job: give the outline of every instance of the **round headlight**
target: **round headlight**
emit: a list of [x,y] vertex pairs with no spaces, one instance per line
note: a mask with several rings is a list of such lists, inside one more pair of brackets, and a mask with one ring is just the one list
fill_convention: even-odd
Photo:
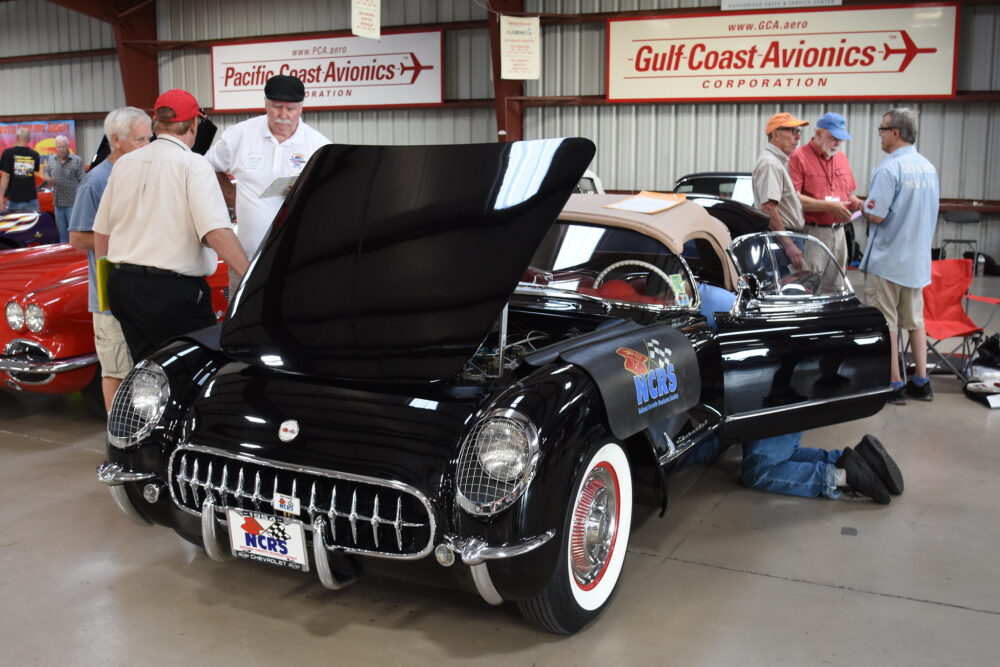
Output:
[[35,333],[39,332],[44,328],[45,318],[44,312],[41,307],[35,304],[31,304],[26,307],[24,316],[28,329]]
[[116,392],[108,418],[107,429],[109,444],[119,448],[126,448],[136,444],[147,437],[159,421],[169,400],[170,390],[168,379],[162,368],[153,361],[143,360],[130,372]]
[[516,422],[505,419],[494,419],[485,423],[478,433],[475,442],[475,446],[479,462],[486,474],[499,481],[509,482],[522,474],[529,461],[529,441],[524,429]]
[[523,494],[535,473],[539,451],[537,429],[524,415],[512,409],[496,409],[476,423],[466,438],[460,451],[456,471],[456,501],[464,510],[477,515],[495,514],[510,506]]
[[20,305],[15,302],[7,302],[5,309],[5,314],[7,322],[11,329],[15,330],[20,330],[24,325],[24,313]]

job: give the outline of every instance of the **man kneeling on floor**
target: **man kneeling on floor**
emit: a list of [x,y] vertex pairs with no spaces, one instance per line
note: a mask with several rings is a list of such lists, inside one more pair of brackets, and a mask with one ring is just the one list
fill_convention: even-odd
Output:
[[[840,498],[845,491],[865,496],[880,504],[889,504],[892,495],[900,495],[903,490],[903,479],[899,468],[878,439],[866,434],[855,447],[836,450],[801,447],[802,432],[796,432],[743,443],[741,481],[747,486],[769,492],[808,497]],[[715,329],[715,313],[729,311],[735,298],[730,291],[711,285],[699,284],[702,314]],[[727,449],[713,436],[696,447],[682,464],[715,463]]]

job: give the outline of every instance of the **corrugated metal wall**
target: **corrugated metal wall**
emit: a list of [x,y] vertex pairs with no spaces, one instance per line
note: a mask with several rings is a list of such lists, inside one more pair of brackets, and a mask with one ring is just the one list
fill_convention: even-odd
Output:
[[[157,0],[159,39],[164,40],[205,40],[258,35],[346,29],[350,27],[350,5],[348,1],[294,0],[282,3],[254,0],[248,2],[231,0],[208,3],[197,0]],[[496,139],[495,115],[492,108],[472,109],[432,109],[310,112],[307,106],[304,117],[308,123],[335,141],[358,143],[424,144],[429,143],[489,142]],[[492,98],[489,39],[485,30],[445,31],[445,100]],[[382,26],[474,20],[484,20],[487,14],[484,7],[466,0],[382,0]],[[183,88],[192,92],[206,105],[212,104],[210,49],[161,51],[159,59],[161,89]],[[212,117],[223,128],[247,117],[221,114]]]
[[[876,130],[882,113],[890,104],[740,104],[662,104],[527,108],[525,115],[525,137],[586,136],[599,146],[593,169],[609,190],[670,190],[677,178],[693,172],[727,170],[749,171],[764,142],[763,124],[770,115],[782,109],[812,122],[827,110],[845,114],[854,139],[845,146],[862,193],[866,189],[871,171],[883,158]],[[922,112],[918,149],[939,168],[943,198],[1000,200],[1000,110],[996,104],[984,104],[898,103]],[[543,30],[542,79],[526,83],[526,94],[533,96],[601,95],[605,93],[605,23],[547,26]],[[961,11],[958,90],[1000,91],[1000,6],[964,6]],[[528,0],[527,10],[560,13],[606,12],[710,5],[718,2],[660,2],[629,0]],[[980,226],[939,225],[938,237],[978,238],[981,249],[1000,256],[1000,216],[991,216]],[[812,135],[807,129],[803,141]]]
[[[761,126],[778,104],[646,105],[527,108],[524,129],[528,138],[575,135],[591,137],[599,147],[594,167],[609,189],[669,188],[677,177],[696,171],[750,168],[763,142]],[[349,21],[349,0],[290,0],[281,4],[268,0],[156,0],[160,40],[206,40],[258,35],[346,29]],[[940,169],[944,197],[1000,200],[1000,113],[991,104],[933,104],[914,104],[923,113],[919,147]],[[0,66],[4,91],[31,91],[24,95],[0,94],[0,115],[104,111],[124,103],[119,70],[114,57]],[[335,141],[370,143],[433,143],[494,141],[495,123],[492,108],[323,112],[306,112],[307,121]],[[0,1],[0,56],[114,47],[111,26],[41,0]],[[525,85],[527,95],[599,95],[604,93],[605,24],[546,26],[543,35],[543,77]],[[962,7],[958,89],[1000,91],[1000,8],[995,5]],[[446,31],[445,97],[450,100],[492,98],[489,41],[484,30]],[[785,109],[811,120],[829,109],[846,114],[855,138],[846,148],[859,182],[866,184],[871,169],[881,158],[875,128],[884,104],[788,104]],[[486,19],[485,0],[382,0],[382,23],[386,26]],[[161,51],[159,62],[161,88],[186,87],[208,105],[211,97],[209,48]],[[716,0],[526,0],[527,11],[572,14],[718,5]],[[101,122],[78,122],[78,144],[82,155],[93,153],[101,136]],[[224,128],[246,117],[227,115],[214,118]],[[987,245],[1000,247],[1000,239],[983,238]]]
[[[122,105],[124,98],[120,70],[113,55],[72,60],[0,65],[0,80],[2,87],[0,98],[0,115],[62,113],[103,111]],[[0,57],[81,50],[115,48],[114,35],[110,25],[41,0],[19,0],[11,2],[0,2]]]
[[[577,134],[591,138],[599,145],[595,167],[608,189],[667,188],[679,177],[696,171],[749,170],[764,141],[762,130],[765,119],[780,109],[812,120],[830,109],[846,115],[854,140],[845,147],[859,182],[865,181],[872,167],[882,159],[875,127],[886,104],[660,104],[530,108],[525,117],[525,135],[530,138]],[[902,104],[921,110],[919,149],[941,169],[942,191],[946,197],[1000,199],[1000,180],[993,175],[1000,173],[1000,113],[991,104]],[[526,82],[527,95],[601,95],[605,94],[605,23],[549,26],[543,30],[543,72],[541,80]],[[1000,9],[995,5],[962,8],[959,83],[959,90],[1000,90]],[[667,8],[683,4],[675,2],[628,2],[568,0],[559,3],[537,0],[527,3],[532,11],[577,12]]]

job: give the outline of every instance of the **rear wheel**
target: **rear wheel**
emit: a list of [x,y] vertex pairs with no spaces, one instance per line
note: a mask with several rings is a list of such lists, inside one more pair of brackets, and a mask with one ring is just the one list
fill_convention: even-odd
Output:
[[558,634],[574,634],[600,615],[607,606],[617,586],[627,549],[633,505],[631,470],[626,453],[619,443],[603,438],[591,450],[585,466],[581,468],[573,488],[574,492],[564,520],[558,565],[544,590],[533,599],[519,603],[520,611],[528,621],[543,630]]

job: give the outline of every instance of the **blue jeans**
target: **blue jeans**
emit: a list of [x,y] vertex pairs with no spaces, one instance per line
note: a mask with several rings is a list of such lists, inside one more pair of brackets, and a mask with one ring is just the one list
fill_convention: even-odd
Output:
[[38,200],[36,199],[24,202],[17,202],[8,200],[8,210],[13,211],[38,211]]
[[841,495],[836,486],[836,463],[841,455],[841,450],[829,450],[800,447],[801,432],[788,434],[744,443],[741,479],[746,486],[775,493],[807,497],[825,496],[829,498],[837,498]]
[[68,234],[68,230],[73,206],[55,206],[55,218],[61,242],[63,243],[67,243],[69,239]]

